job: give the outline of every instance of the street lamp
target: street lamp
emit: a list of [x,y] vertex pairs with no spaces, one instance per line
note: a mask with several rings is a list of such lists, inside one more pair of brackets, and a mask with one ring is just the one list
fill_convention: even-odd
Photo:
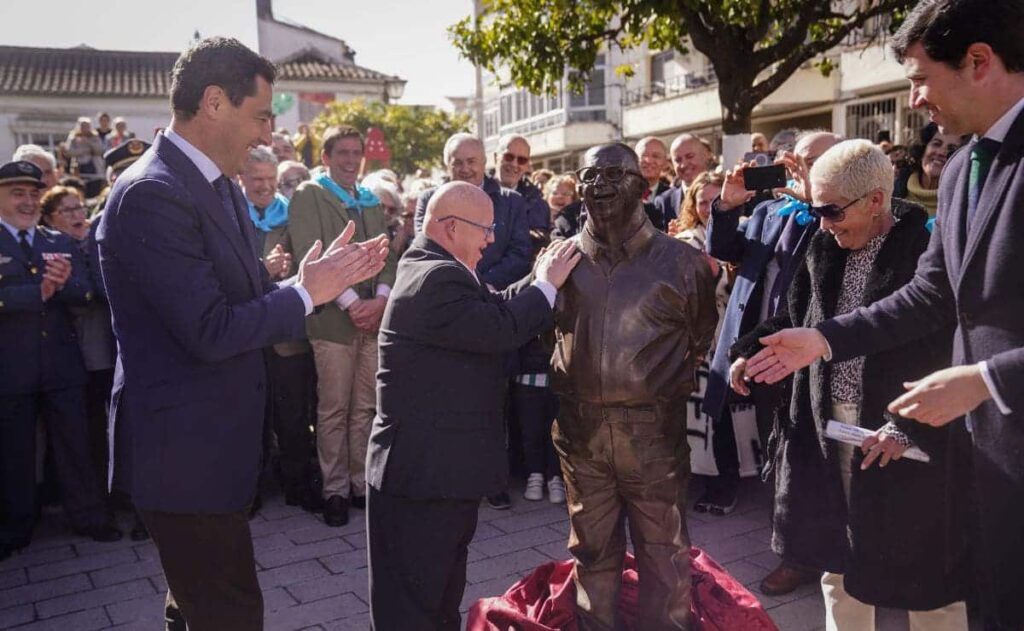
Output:
[[390,103],[399,100],[404,93],[406,81],[399,79],[385,81],[385,94],[386,102]]

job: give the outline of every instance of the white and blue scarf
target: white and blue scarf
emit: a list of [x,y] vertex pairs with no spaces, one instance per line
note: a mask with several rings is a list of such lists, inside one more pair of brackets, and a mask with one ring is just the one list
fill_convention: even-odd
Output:
[[324,173],[315,178],[315,181],[325,189],[335,195],[346,207],[354,209],[361,213],[363,209],[375,207],[380,205],[380,199],[368,189],[356,185],[355,188],[358,197],[355,198],[333,180],[328,174]]
[[263,211],[262,218],[253,204],[247,200],[249,213],[251,219],[256,228],[263,232],[268,233],[280,226],[287,224],[288,220],[288,212],[289,200],[278,192],[271,203]]

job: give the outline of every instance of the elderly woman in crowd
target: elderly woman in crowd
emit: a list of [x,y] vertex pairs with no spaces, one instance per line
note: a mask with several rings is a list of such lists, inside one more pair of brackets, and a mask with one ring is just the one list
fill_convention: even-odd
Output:
[[[107,489],[108,437],[107,411],[112,388],[116,355],[116,344],[112,329],[110,309],[106,301],[99,269],[95,237],[88,218],[83,194],[76,188],[58,185],[48,190],[41,200],[42,223],[73,238],[82,250],[95,296],[87,306],[72,308],[75,330],[88,375],[86,400],[89,429],[89,449],[101,488]],[[148,533],[137,516],[130,537],[136,541],[148,538]]]
[[923,206],[930,217],[934,217],[936,213],[939,178],[949,158],[963,143],[963,139],[956,134],[941,133],[935,123],[929,123],[920,131],[920,142],[911,148],[911,165],[905,181],[897,185],[896,196]]
[[[68,160],[77,164],[78,174],[85,182],[86,188],[86,198],[94,198],[99,194],[105,183],[105,167],[102,157],[104,152],[103,143],[101,139],[92,128],[90,118],[83,117],[78,120],[77,125],[70,133],[65,143],[64,152]],[[68,172],[73,172],[69,165]]]
[[272,150],[279,162],[292,161],[297,160],[297,155],[295,147],[291,138],[285,130],[278,130],[272,134]]
[[[826,610],[826,628],[841,631],[874,630],[874,606],[909,610],[911,630],[967,629],[965,600],[967,571],[963,514],[967,499],[962,466],[949,455],[950,426],[936,428],[892,416],[886,410],[887,403],[903,392],[902,385],[949,365],[952,333],[949,328],[899,348],[836,364],[819,362],[795,374],[792,389],[790,425],[777,428],[776,509],[773,539],[774,551],[824,571],[821,581]],[[746,359],[761,351],[760,337],[791,326],[813,327],[824,320],[870,304],[897,291],[913,277],[918,259],[928,244],[927,215],[920,206],[892,199],[892,166],[883,152],[866,140],[852,140],[837,144],[816,161],[810,173],[813,213],[821,217],[821,230],[814,236],[788,295],[788,309],[738,341],[731,352],[737,357],[730,374],[733,389],[746,394]],[[858,449],[826,437],[826,425],[830,419],[872,430]],[[930,456],[929,464],[900,457],[913,442]],[[726,189],[742,187],[742,168],[727,177]]]

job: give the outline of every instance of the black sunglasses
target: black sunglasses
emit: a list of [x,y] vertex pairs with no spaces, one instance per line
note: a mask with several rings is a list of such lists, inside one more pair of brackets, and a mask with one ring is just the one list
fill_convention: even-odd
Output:
[[591,166],[580,168],[575,172],[580,182],[587,183],[594,183],[600,175],[607,183],[616,183],[622,180],[628,174],[643,178],[643,176],[641,172],[616,165],[601,167]]
[[835,223],[840,223],[845,220],[846,214],[846,210],[863,199],[867,195],[863,195],[841,207],[836,204],[828,204],[820,206],[810,206],[808,210],[812,215],[821,219],[827,219]]
[[517,163],[520,166],[524,166],[530,163],[530,158],[523,156],[518,156],[510,152],[506,152],[503,156],[503,161],[512,163],[513,162]]

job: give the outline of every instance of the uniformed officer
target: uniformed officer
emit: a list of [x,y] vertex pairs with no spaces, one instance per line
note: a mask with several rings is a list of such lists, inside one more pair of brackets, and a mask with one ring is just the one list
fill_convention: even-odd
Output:
[[30,543],[35,512],[35,488],[36,419],[41,413],[50,437],[63,503],[69,522],[78,533],[100,541],[118,541],[122,535],[110,522],[88,452],[85,398],[86,373],[73,326],[69,306],[89,304],[93,297],[82,254],[68,236],[37,225],[40,217],[39,191],[44,187],[41,169],[24,160],[0,165],[0,515],[0,560]]
[[97,198],[95,209],[97,214],[102,211],[111,188],[119,175],[132,164],[140,158],[151,145],[151,143],[133,138],[115,147],[110,149],[104,153],[103,158],[107,168],[106,175],[107,185]]

